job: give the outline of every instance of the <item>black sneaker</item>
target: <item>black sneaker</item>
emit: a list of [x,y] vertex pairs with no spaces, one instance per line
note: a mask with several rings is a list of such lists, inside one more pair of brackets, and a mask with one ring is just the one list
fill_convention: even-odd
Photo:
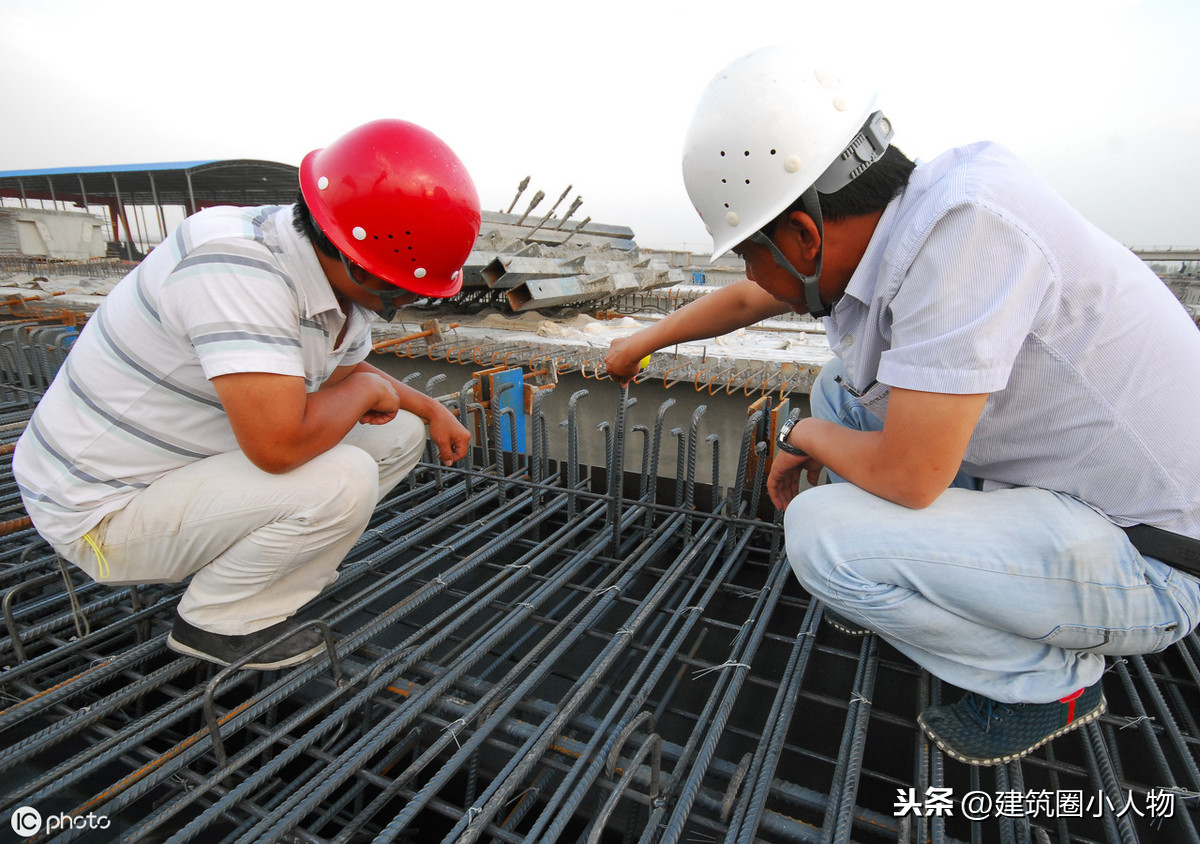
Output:
[[835,629],[847,635],[858,637],[862,637],[873,631],[856,622],[853,622],[838,614],[832,611],[826,607],[823,612],[823,620]]
[[1058,701],[1044,704],[1008,704],[997,702],[974,693],[968,693],[955,704],[928,708],[917,717],[925,733],[946,753],[957,760],[974,765],[994,765],[1019,759],[1055,738],[1097,719],[1107,708],[1101,686],[1098,682]]
[[[225,666],[236,662],[303,623],[297,619],[289,619],[258,631],[243,635],[222,635],[198,628],[185,621],[176,612],[172,631],[167,637],[167,646],[173,651]],[[324,636],[317,630],[309,628],[298,632],[274,646],[257,654],[254,660],[244,665],[245,669],[270,670],[302,663],[320,654],[325,648]]]

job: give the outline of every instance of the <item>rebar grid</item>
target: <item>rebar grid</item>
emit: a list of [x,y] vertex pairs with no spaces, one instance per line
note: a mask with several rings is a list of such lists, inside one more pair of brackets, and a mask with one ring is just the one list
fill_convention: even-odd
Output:
[[[623,448],[658,454],[665,424],[626,441],[624,391],[608,425],[608,467],[578,466],[580,390],[569,407],[567,464],[551,461],[544,448],[546,421],[536,400],[523,453],[502,450],[503,414],[489,420],[464,386],[459,412],[485,435],[469,459],[448,469],[427,461],[381,505],[332,586],[301,614],[329,626],[335,643],[330,654],[277,673],[222,670],[166,650],[165,637],[180,584],[114,588],[88,581],[25,529],[0,537],[0,571],[5,627],[0,644],[0,776],[7,785],[0,813],[25,805],[79,819],[101,815],[112,824],[103,835],[81,827],[34,840],[579,842],[1197,841],[1200,645],[1195,633],[1162,654],[1113,661],[1105,680],[1110,713],[1018,763],[982,771],[948,760],[924,739],[914,722],[920,708],[956,695],[874,636],[851,638],[821,623],[822,608],[801,592],[782,553],[780,525],[758,518],[764,462],[758,413],[750,418],[738,462],[745,489],[698,489],[695,463],[718,456],[700,412],[676,407],[679,461],[673,501],[658,500],[654,478],[622,477]],[[967,793],[1034,796],[1077,792],[1101,808],[1079,816],[1009,811],[973,823],[964,818]],[[1161,790],[1176,798],[1171,816],[1148,816],[1148,796]],[[0,490],[12,485],[8,464],[0,464]],[[945,808],[930,812],[928,799],[949,794]]]

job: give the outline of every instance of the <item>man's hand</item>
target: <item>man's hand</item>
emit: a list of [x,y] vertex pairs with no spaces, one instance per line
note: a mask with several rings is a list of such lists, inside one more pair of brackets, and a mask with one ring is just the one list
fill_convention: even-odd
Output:
[[[429,397],[364,361],[351,366],[339,367],[321,389],[338,388],[342,383],[361,378],[372,378],[386,386],[396,400],[395,408],[387,418],[367,413],[358,421],[369,424],[381,424],[393,418],[398,408],[412,413],[426,422],[429,428],[430,438],[438,450],[440,461],[446,466],[466,456],[470,441],[470,433],[459,422],[456,416],[436,399]],[[385,408],[372,408],[375,412]]]
[[643,356],[636,344],[636,334],[628,337],[617,338],[611,341],[608,352],[605,357],[605,366],[610,377],[617,381],[620,386],[626,386],[637,374],[640,368],[640,361]]
[[439,404],[428,420],[430,438],[438,450],[440,461],[445,465],[450,465],[466,456],[470,441],[470,433],[449,410]]
[[892,387],[883,431],[858,431],[832,421],[810,417],[797,421],[788,442],[814,456],[799,458],[785,453],[777,455],[768,480],[768,492],[775,506],[784,507],[796,496],[801,471],[806,471],[814,484],[820,467],[827,466],[841,478],[877,496],[912,509],[928,507],[945,491],[961,467],[966,450],[989,394],[946,394],[915,391]]
[[396,392],[387,380],[373,373],[359,372],[351,375],[347,380],[355,379],[374,378],[376,383],[370,384],[369,387],[375,389],[377,397],[375,404],[366,411],[358,421],[363,424],[383,425],[394,419],[400,407],[400,401]]
[[798,494],[801,477],[805,474],[811,486],[817,484],[823,464],[811,456],[801,457],[777,449],[767,481],[767,490],[770,498],[778,509],[785,510],[792,499]]

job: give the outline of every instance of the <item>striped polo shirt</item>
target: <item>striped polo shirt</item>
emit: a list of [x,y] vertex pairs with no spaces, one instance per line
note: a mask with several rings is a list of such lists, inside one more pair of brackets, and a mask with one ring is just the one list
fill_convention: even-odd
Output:
[[310,243],[292,228],[292,205],[253,208],[214,207],[191,216],[114,288],[85,326],[18,443],[12,466],[26,507],[38,531],[53,544],[72,543],[162,474],[211,455],[237,450],[238,444],[210,379],[231,372],[265,372],[304,377],[308,392],[315,391],[338,366],[361,362],[370,350],[370,312],[353,307],[341,347],[334,347],[345,320]]
[[1145,523],[1200,539],[1200,332],[1172,293],[1136,255],[1093,226],[1011,153],[992,143],[956,149],[916,168],[904,193],[888,206],[846,291],[827,320],[830,345],[847,367],[847,386],[877,415],[885,418],[889,387],[953,394],[990,393],[965,455],[964,470],[983,480],[985,490],[1028,485],[1062,492],[1084,501],[1119,525]]

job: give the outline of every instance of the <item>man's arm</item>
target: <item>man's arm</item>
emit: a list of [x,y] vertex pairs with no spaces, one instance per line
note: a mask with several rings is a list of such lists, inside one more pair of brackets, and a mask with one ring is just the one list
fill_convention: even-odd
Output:
[[801,474],[821,464],[853,484],[880,497],[914,509],[926,508],[948,487],[960,469],[969,442],[989,394],[955,395],[892,388],[884,428],[878,432],[857,431],[828,420],[805,418],[793,427],[789,442],[808,453],[809,459],[778,452],[768,479],[768,493],[776,506],[783,510],[797,493]]
[[359,422],[382,424],[392,419],[401,406],[397,392],[387,379],[371,372],[346,372],[330,389],[307,393],[303,377],[261,372],[234,373],[213,377],[212,383],[229,419],[240,448],[258,468],[271,473],[288,472],[335,446]]
[[625,384],[637,374],[639,361],[647,355],[659,349],[685,342],[719,336],[789,311],[788,307],[751,281],[744,279],[709,293],[670,314],[661,320],[626,337],[613,340],[604,362],[609,374]]
[[405,384],[370,364],[364,361],[352,366],[339,367],[321,388],[332,387],[351,374],[368,373],[383,378],[390,384],[397,395],[400,408],[412,413],[425,421],[429,426],[430,438],[438,450],[441,463],[448,465],[466,456],[471,436],[451,411],[435,399]]

